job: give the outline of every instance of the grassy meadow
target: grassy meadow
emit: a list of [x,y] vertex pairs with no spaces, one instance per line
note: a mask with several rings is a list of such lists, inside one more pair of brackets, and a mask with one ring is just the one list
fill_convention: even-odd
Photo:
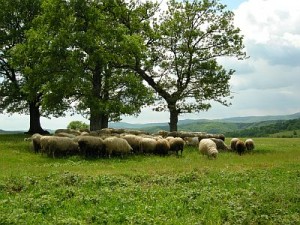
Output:
[[[199,154],[196,148],[186,147],[181,158],[171,155],[166,157],[152,156],[129,156],[123,159],[119,158],[88,160],[76,156],[62,159],[54,159],[31,152],[30,143],[23,141],[26,135],[0,135],[0,224],[180,224],[300,224],[300,138],[254,138],[256,148],[252,154],[246,154],[242,156],[232,153],[219,153],[217,160],[210,160]],[[229,137],[225,142],[229,144]]]

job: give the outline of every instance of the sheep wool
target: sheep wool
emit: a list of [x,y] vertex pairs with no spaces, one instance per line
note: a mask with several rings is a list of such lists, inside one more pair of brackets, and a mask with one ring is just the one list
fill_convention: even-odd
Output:
[[120,154],[121,156],[131,153],[133,149],[125,139],[113,136],[106,138],[103,142],[105,146],[105,150],[107,155],[108,155],[110,158],[112,154]]
[[199,152],[203,155],[207,155],[209,159],[210,158],[217,158],[218,152],[217,147],[215,143],[215,142],[210,139],[202,139],[199,143]]
[[78,143],[75,142],[71,139],[67,137],[61,137],[53,136],[48,138],[48,144],[47,142],[48,148],[48,156],[52,156],[54,158],[57,156],[66,156],[73,155],[78,153]]
[[140,153],[140,142],[142,139],[142,137],[131,134],[125,134],[127,135],[123,135],[122,138],[125,139],[132,148],[134,153]]
[[219,151],[221,150],[223,151],[227,151],[229,150],[227,146],[223,140],[222,139],[212,138],[210,139],[213,141],[214,141],[217,147],[218,152]]
[[183,139],[179,137],[168,137],[167,140],[169,141],[170,147],[170,151],[175,151],[177,156],[178,154],[179,150],[180,151],[182,156],[183,148],[184,150],[184,145],[185,143]]
[[160,155],[161,156],[167,155],[169,150],[170,150],[170,146],[169,142],[165,139],[161,138],[163,139],[158,139],[156,144],[156,148],[155,153]]
[[41,147],[40,140],[43,136],[37,133],[35,134],[33,134],[31,138],[34,152],[37,153],[41,150]]
[[246,148],[245,144],[242,140],[238,140],[236,143],[236,144],[235,148],[238,154],[241,155],[245,152]]
[[232,151],[236,151],[236,144],[238,140],[239,142],[239,139],[237,138],[232,138],[230,144],[231,149]]
[[255,148],[254,141],[251,139],[247,139],[245,142],[246,149],[249,151],[251,151]]
[[156,149],[157,142],[156,140],[152,138],[148,138],[146,137],[147,138],[142,138],[140,142],[140,151],[143,153],[151,153],[149,154],[155,153]]
[[99,157],[104,155],[104,145],[103,141],[100,137],[90,136],[77,136],[75,139],[78,143],[80,151],[84,156],[88,158]]
[[49,146],[48,144],[48,140],[54,136],[43,136],[43,138],[42,136],[40,140],[41,148],[41,153],[44,154],[48,154],[49,149],[48,146]]
[[199,145],[199,141],[198,137],[185,137],[184,140],[186,142],[187,146],[198,146]]

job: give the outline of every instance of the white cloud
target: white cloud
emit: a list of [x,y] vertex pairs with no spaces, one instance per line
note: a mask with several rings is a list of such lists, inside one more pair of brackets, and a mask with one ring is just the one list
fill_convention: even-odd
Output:
[[243,34],[247,52],[250,58],[241,63],[233,60],[227,60],[226,67],[233,68],[237,71],[230,81],[235,97],[230,108],[233,117],[236,114],[240,116],[294,113],[300,111],[300,107],[298,97],[300,94],[300,29],[299,25],[300,21],[300,5],[298,1],[290,0],[285,1],[277,0],[248,0],[241,4],[235,11],[235,22]]
[[[237,26],[242,28],[242,32],[248,40],[252,40],[257,43],[270,44],[286,44],[290,45],[292,43],[286,42],[286,37],[295,34],[299,34],[300,29],[298,25],[300,21],[300,5],[298,1],[292,0],[288,0],[284,1],[280,0],[248,0],[241,4],[235,11],[235,20]],[[300,43],[297,41],[296,46]]]

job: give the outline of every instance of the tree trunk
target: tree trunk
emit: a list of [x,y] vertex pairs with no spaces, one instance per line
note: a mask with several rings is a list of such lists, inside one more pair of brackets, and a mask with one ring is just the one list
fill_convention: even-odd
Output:
[[102,128],[108,128],[108,124],[109,116],[107,115],[102,115]]
[[99,130],[102,129],[101,123],[102,125],[102,119],[101,115],[98,110],[91,109],[90,114],[90,130],[93,131]]
[[108,127],[108,116],[106,115],[101,114],[98,110],[91,110],[90,119],[90,130],[93,131],[100,130]]
[[49,134],[49,132],[42,129],[40,122],[40,117],[41,117],[39,109],[39,106],[36,101],[32,102],[29,102],[29,106],[30,120],[30,127],[26,134],[32,134],[36,133],[43,134]]
[[98,106],[99,101],[100,102],[104,103],[108,101],[109,101],[109,83],[108,78],[109,78],[111,74],[109,70],[107,70],[104,72],[102,67],[101,66],[101,62],[98,62],[95,67],[95,69],[93,75],[92,85],[93,87],[92,91],[93,101],[96,101],[95,102],[94,106],[90,108],[91,113],[90,118],[90,129],[91,131],[100,130],[104,128],[108,128],[108,124],[109,116],[107,112],[106,112]]
[[169,124],[170,132],[175,131],[177,131],[178,117],[179,113],[177,109],[176,108],[176,104],[172,104],[172,105],[169,104],[168,106],[170,114],[170,120]]
[[99,101],[101,101],[101,94],[100,96],[101,88],[101,77],[102,79],[101,68],[100,63],[98,62],[95,67],[95,70],[93,71],[92,84],[92,105],[90,108],[90,130],[92,131],[101,130],[102,128],[102,117],[101,110],[98,105]]

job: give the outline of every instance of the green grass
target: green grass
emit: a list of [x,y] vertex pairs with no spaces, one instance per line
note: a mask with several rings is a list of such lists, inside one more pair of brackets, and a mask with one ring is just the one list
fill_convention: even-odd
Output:
[[217,160],[210,160],[198,154],[197,149],[193,148],[185,148],[183,156],[178,158],[172,155],[167,157],[149,156],[131,156],[124,159],[119,158],[92,160],[85,160],[79,157],[74,157],[63,159],[52,159],[31,152],[29,143],[23,141],[25,135],[0,135],[0,224],[300,224],[300,139],[260,138],[254,139],[257,148],[253,153],[241,156],[231,153],[220,153]]

